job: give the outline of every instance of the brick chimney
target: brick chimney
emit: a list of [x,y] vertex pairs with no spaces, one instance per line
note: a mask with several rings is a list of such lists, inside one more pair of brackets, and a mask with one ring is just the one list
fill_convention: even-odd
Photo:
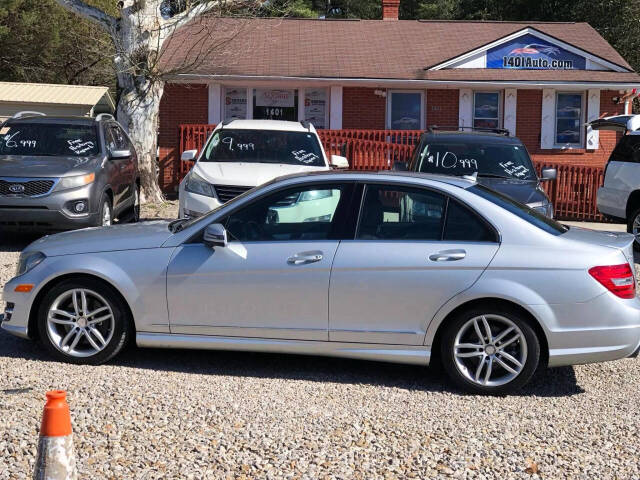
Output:
[[382,0],[383,20],[399,20],[399,8],[400,0]]

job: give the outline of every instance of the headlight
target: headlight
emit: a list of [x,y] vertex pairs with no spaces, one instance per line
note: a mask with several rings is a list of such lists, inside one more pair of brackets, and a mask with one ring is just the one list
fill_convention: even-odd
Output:
[[332,190],[310,190],[302,193],[297,201],[303,202],[301,201],[307,201],[318,200],[334,196]]
[[32,252],[24,253],[23,251],[20,255],[17,268],[16,275],[17,276],[24,274],[31,270],[43,261],[46,257],[43,253],[39,252]]
[[185,182],[185,190],[189,192],[216,198],[215,191],[212,185],[205,180],[194,172],[192,170],[188,175]]
[[549,218],[553,218],[553,206],[550,202],[546,204],[538,205],[532,206],[534,205],[530,205],[531,208],[537,212]]
[[72,176],[66,177],[62,177],[57,185],[56,190],[63,190],[68,189],[75,188],[87,185],[95,181],[95,173],[89,173],[91,174]]

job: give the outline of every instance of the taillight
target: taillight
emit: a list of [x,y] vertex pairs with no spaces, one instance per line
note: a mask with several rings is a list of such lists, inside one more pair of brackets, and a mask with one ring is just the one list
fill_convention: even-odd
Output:
[[589,274],[611,292],[621,298],[630,299],[635,297],[636,283],[630,264],[626,263],[625,264],[606,266],[596,266],[588,270]]

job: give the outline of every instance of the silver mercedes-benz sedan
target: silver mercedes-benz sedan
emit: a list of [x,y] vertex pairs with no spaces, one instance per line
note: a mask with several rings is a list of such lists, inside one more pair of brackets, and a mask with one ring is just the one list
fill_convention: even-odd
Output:
[[133,337],[140,347],[222,349],[336,356],[426,365],[437,358],[456,385],[473,392],[499,394],[525,385],[539,365],[555,366],[612,360],[636,355],[640,346],[640,302],[636,296],[631,234],[591,231],[562,225],[469,179],[406,173],[324,172],[283,178],[247,192],[198,219],[90,229],[58,234],[35,241],[22,252],[16,277],[3,290],[6,309],[1,327],[15,335],[38,340],[55,358],[75,363],[98,364],[113,358]]

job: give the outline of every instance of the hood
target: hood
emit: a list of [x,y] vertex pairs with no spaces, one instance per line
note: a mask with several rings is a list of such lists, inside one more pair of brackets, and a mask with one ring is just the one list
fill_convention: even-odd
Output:
[[478,177],[476,182],[510,197],[519,202],[524,204],[537,203],[548,203],[549,200],[544,192],[539,186],[538,180],[528,180],[508,179],[496,178]]
[[229,185],[248,186],[253,187],[267,182],[281,176],[292,174],[316,171],[325,171],[330,169],[326,166],[322,167],[312,167],[304,165],[299,165],[268,163],[216,162],[198,162],[194,168],[194,172],[212,184]]
[[37,240],[28,246],[24,251],[39,251],[48,256],[103,252],[110,251],[144,249],[160,247],[172,234],[168,229],[168,221],[153,221],[134,224],[120,225],[105,227],[88,228],[46,236]]
[[25,156],[3,155],[0,158],[0,177],[60,177],[70,175],[90,173],[95,170],[100,161],[100,157],[55,156]]

